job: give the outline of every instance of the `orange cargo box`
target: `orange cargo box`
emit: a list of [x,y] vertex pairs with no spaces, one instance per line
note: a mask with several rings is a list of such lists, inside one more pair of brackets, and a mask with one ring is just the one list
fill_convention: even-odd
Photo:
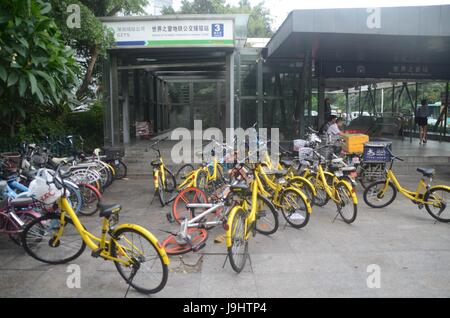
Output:
[[363,153],[364,149],[364,143],[368,142],[369,141],[369,137],[368,135],[360,134],[345,134],[342,136],[344,140],[344,144],[343,149],[348,153]]

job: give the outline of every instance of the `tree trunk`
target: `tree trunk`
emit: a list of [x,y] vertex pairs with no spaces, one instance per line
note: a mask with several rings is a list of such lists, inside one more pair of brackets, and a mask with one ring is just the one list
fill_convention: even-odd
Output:
[[86,95],[90,82],[91,84],[94,68],[99,55],[99,49],[96,45],[91,51],[91,59],[89,62],[89,64],[82,84],[78,90],[76,94],[76,95],[79,100]]

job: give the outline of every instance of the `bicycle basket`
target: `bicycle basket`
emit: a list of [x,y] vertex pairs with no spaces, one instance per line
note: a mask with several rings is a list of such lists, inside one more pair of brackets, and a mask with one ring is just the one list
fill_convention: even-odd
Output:
[[299,151],[299,150],[307,145],[307,141],[305,141],[307,140],[297,139],[293,141],[293,147],[294,151]]
[[17,171],[18,168],[20,164],[21,158],[21,157],[20,153],[16,152],[6,152],[0,154],[0,158],[4,159],[3,160],[4,167],[9,171]]
[[392,142],[369,142],[364,144],[363,162],[371,163],[369,162],[378,163],[383,163],[391,161],[391,155],[390,150],[392,146]]
[[302,161],[308,159],[312,160],[313,158],[313,149],[311,148],[305,147],[301,147],[299,150],[299,160]]

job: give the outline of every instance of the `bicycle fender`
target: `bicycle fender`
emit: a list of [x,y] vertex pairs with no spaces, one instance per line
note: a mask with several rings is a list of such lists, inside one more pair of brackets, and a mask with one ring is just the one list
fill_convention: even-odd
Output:
[[227,219],[226,241],[226,246],[227,248],[231,247],[232,243],[231,240],[231,236],[232,224],[235,216],[238,210],[243,209],[239,206],[235,206],[229,213]]
[[290,190],[295,192],[299,194],[302,198],[304,201],[308,203],[307,207],[307,211],[310,215],[312,212],[311,203],[310,201],[304,193],[300,190],[296,188],[291,186],[292,187],[289,187],[285,190]]
[[[304,177],[300,176],[295,176],[290,180],[295,179],[299,179],[303,182],[307,184],[310,188],[311,189],[313,190],[313,195],[316,196],[317,194],[316,188],[314,186],[309,180]],[[290,181],[289,179],[288,182]]]
[[437,185],[432,187],[426,192],[432,191],[430,190],[441,188],[441,189],[445,189],[449,191],[450,191],[450,186],[442,185]]
[[358,199],[356,193],[354,189],[348,182],[344,180],[340,180],[338,183],[344,184],[344,186],[348,189],[352,196],[353,203],[356,205],[358,204]]
[[149,231],[143,227],[139,225],[133,224],[121,224],[121,225],[117,227],[114,231],[114,233],[122,229],[128,228],[136,230],[146,235],[154,245],[158,251],[158,252],[161,256],[165,265],[169,265],[170,261],[167,255],[165,250],[159,242],[157,238]]

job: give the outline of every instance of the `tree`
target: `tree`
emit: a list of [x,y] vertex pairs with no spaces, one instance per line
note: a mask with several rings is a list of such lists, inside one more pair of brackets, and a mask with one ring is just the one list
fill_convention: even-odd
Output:
[[51,113],[60,110],[63,104],[72,98],[77,76],[78,69],[73,51],[65,45],[60,32],[53,19],[47,16],[51,9],[50,5],[39,0],[31,1],[12,0],[0,2],[0,112],[2,119],[1,124],[9,128],[10,136],[14,136],[17,128],[26,118],[37,112]]
[[[63,34],[66,43],[76,50],[78,59],[83,71],[82,83],[79,87],[76,94],[79,100],[91,93],[89,87],[93,82],[96,74],[95,67],[100,58],[105,57],[107,49],[111,47],[114,42],[113,34],[106,28],[98,18],[99,17],[116,16],[119,12],[125,15],[135,14],[137,15],[146,13],[144,9],[148,2],[147,0],[50,0],[53,8],[52,13]],[[79,29],[75,28],[68,28],[66,21],[68,16],[67,7],[71,4],[76,4],[80,6],[81,26]]]
[[253,8],[248,0],[241,0],[238,6],[231,6],[226,4],[224,0],[192,0],[194,1],[183,0],[179,11],[175,11],[172,7],[167,7],[163,9],[162,13],[166,15],[169,14],[236,14],[240,13],[249,14],[248,31],[248,37],[271,37],[273,34],[271,27],[272,20],[270,16],[270,11],[264,6],[264,2],[260,3]]

